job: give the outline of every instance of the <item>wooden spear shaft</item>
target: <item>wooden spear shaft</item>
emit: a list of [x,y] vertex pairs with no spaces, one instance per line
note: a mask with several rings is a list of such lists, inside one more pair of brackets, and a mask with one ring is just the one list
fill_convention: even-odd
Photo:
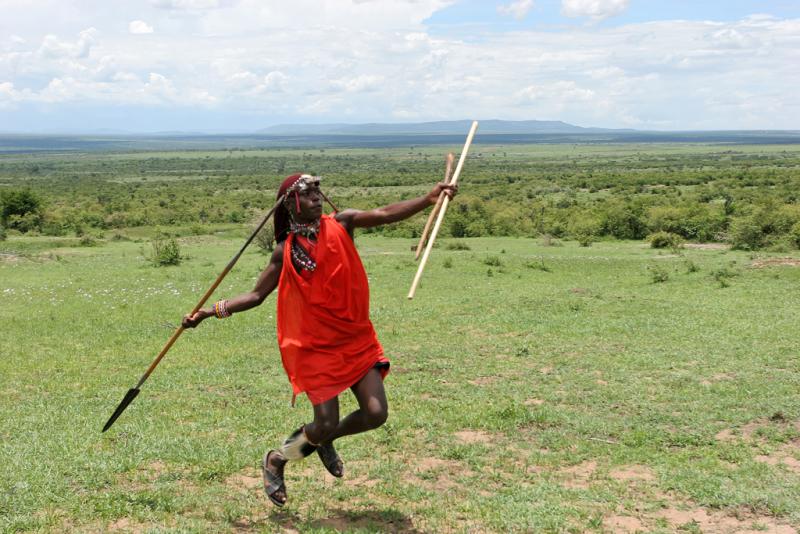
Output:
[[[102,432],[108,430],[127,407],[137,396],[143,384],[180,336],[185,329],[181,325],[174,332],[155,359],[144,373],[135,387],[129,390],[104,426]],[[214,292],[239,259],[245,250],[283,201],[286,195],[282,195],[252,233],[237,253],[229,262],[189,314],[194,315],[205,303]]]
[[[432,224],[442,205],[446,195],[443,191],[439,196],[436,203],[427,220],[422,233],[420,240],[416,249],[415,260],[418,260],[422,252],[427,236]],[[452,176],[452,167],[454,160],[454,156],[452,153],[448,153],[446,160],[446,169],[444,183],[450,183]]]
[[[415,276],[408,294],[408,299],[413,299],[418,284],[420,280],[437,235],[445,214],[450,199],[445,195],[443,202],[432,231]],[[478,126],[478,121],[473,121],[471,128],[468,135],[457,166],[451,181],[451,185],[456,185],[467,156],[467,153]]]

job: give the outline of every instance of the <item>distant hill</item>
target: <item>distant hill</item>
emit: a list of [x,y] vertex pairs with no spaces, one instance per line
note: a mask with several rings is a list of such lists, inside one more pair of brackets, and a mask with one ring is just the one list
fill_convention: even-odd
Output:
[[[255,133],[267,135],[430,135],[463,135],[468,132],[472,121],[467,120],[413,123],[322,124],[299,125],[295,124],[281,124],[259,130]],[[577,126],[560,121],[548,121],[528,120],[524,121],[484,120],[480,121],[479,132],[484,135],[501,134],[557,134],[631,132],[635,130],[618,130],[598,128],[588,128]]]

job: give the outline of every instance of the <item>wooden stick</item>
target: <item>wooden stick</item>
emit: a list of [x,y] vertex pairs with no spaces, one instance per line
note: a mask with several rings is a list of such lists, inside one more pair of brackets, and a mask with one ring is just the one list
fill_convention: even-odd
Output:
[[[415,260],[418,260],[422,251],[429,231],[434,220],[440,209],[446,195],[443,191],[439,196],[435,205],[429,216],[425,225],[415,253]],[[452,166],[454,161],[454,157],[453,153],[448,153],[446,160],[446,169],[444,182],[449,183],[452,177]]]
[[[432,231],[416,274],[408,294],[408,299],[413,299],[418,284],[430,253],[449,204],[449,197],[445,196]],[[451,185],[456,185],[467,156],[468,150],[478,126],[478,121],[473,121],[471,128],[468,135],[455,172],[451,181]]]

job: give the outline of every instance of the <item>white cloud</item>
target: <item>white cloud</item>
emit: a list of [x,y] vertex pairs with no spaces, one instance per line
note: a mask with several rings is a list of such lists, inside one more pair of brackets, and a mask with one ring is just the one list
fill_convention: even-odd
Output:
[[38,52],[42,57],[54,59],[71,57],[72,58],[84,58],[88,57],[92,47],[96,42],[95,37],[97,30],[93,27],[82,31],[78,34],[78,38],[76,42],[62,41],[56,35],[50,34],[44,36],[43,40]]
[[508,4],[501,4],[496,10],[502,15],[509,15],[519,20],[524,18],[534,6],[534,0],[516,0]]
[[224,0],[150,0],[150,4],[156,8],[172,10],[198,10],[217,9],[232,4],[232,1]]
[[[450,119],[469,116],[514,119],[558,119],[586,126],[682,128],[705,127],[799,128],[800,118],[800,70],[796,69],[800,20],[758,16],[730,22],[664,21],[631,24],[571,26],[556,30],[485,31],[477,35],[468,31],[434,32],[425,27],[425,18],[454,2],[447,0],[316,0],[163,1],[131,7],[128,3],[109,4],[100,0],[83,0],[91,9],[94,28],[87,29],[86,15],[73,15],[54,0],[42,0],[29,9],[39,9],[35,31],[0,22],[0,52],[0,105],[5,109],[47,104],[47,109],[77,110],[77,106],[158,107],[168,117],[173,109],[197,109],[197,118],[212,106],[219,117],[264,116],[264,126],[274,122],[269,114],[280,114],[281,123],[298,116],[317,122]],[[625,7],[628,2],[570,2],[572,13],[598,20]],[[152,39],[130,34],[132,20],[159,29]],[[74,16],[69,31],[57,21]],[[47,16],[48,10],[64,16]],[[506,8],[518,4],[505,0]]]
[[568,17],[589,17],[594,20],[600,20],[620,14],[626,10],[630,0],[562,0],[562,14]]
[[357,93],[377,91],[383,87],[384,78],[380,76],[370,75],[360,75],[353,78],[344,78],[332,81],[331,85],[334,89],[350,93]]
[[129,23],[129,33],[134,34],[149,34],[154,32],[154,27],[141,20],[134,20]]

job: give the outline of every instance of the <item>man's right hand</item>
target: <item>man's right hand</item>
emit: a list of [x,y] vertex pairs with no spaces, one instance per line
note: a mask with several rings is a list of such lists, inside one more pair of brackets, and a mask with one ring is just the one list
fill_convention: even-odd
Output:
[[192,315],[187,313],[183,318],[181,323],[183,328],[193,328],[200,324],[204,320],[210,316],[207,310],[202,309]]

